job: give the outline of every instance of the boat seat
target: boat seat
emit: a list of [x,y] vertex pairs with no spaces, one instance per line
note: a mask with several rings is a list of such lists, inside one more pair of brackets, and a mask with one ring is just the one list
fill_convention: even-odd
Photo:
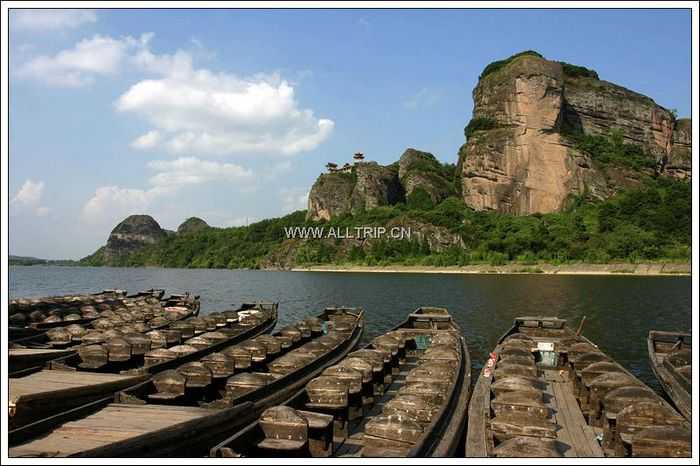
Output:
[[108,352],[110,362],[121,362],[128,361],[131,357],[131,345],[128,340],[122,337],[115,337],[110,339],[104,344]]
[[108,351],[103,345],[97,344],[92,345],[83,345],[78,348],[78,354],[81,361],[79,365],[80,368],[91,369],[98,369],[108,364]]
[[311,380],[306,386],[306,392],[308,400],[306,408],[332,416],[334,420],[334,437],[342,438],[346,438],[348,434],[348,423],[351,417],[357,417],[357,409],[351,409],[350,403],[349,382],[338,377],[323,375]]
[[217,328],[218,320],[216,317],[212,317],[208,315],[204,317],[203,318],[204,322],[206,326],[206,331],[208,332],[215,331]]
[[539,438],[518,436],[505,441],[499,444],[493,451],[493,456],[497,458],[556,458],[563,457],[563,455],[558,447],[557,441],[546,438]]
[[252,355],[250,351],[240,346],[234,346],[225,349],[222,352],[234,360],[234,365],[236,370],[245,370],[250,368],[252,364]]
[[173,360],[178,357],[177,353],[176,353],[168,349],[163,348],[150,351],[144,355],[144,366],[149,367],[161,363]]
[[360,453],[361,457],[366,458],[400,458],[407,457],[412,447],[407,446],[402,448],[398,447],[392,447],[390,448],[385,446],[379,447],[370,447],[364,446]]
[[267,358],[267,349],[266,345],[258,341],[248,340],[238,345],[242,348],[250,352],[251,358],[253,363],[260,363],[264,362]]
[[216,322],[216,327],[220,328],[226,326],[228,321],[226,316],[221,312],[213,312],[209,314],[206,316],[212,319]]
[[395,415],[405,415],[423,425],[428,425],[431,421],[438,408],[428,403],[420,396],[404,394],[396,397],[388,401],[384,406],[381,413],[386,416]]
[[528,358],[532,359],[534,362],[534,356],[530,350],[521,348],[513,347],[507,347],[499,349],[499,356],[502,358],[517,356],[517,357]]
[[200,334],[200,335],[187,339],[184,343],[197,349],[200,350],[208,348],[213,343],[209,339]]
[[602,374],[593,379],[588,386],[588,395],[589,397],[587,401],[589,421],[592,425],[600,427],[603,423],[602,409],[603,411],[602,401],[607,394],[614,389],[639,383],[635,378],[626,373],[620,372],[612,372]]
[[405,378],[406,382],[420,382],[437,383],[450,384],[456,373],[455,368],[448,364],[445,364],[439,361],[428,361],[410,370]]
[[302,333],[296,327],[292,326],[288,326],[283,328],[278,332],[282,335],[291,338],[292,342],[295,343],[301,340],[302,336]]
[[304,322],[309,328],[313,334],[321,334],[323,331],[323,321],[316,317],[310,317],[305,319],[304,318]]
[[202,338],[205,338],[210,341],[210,344],[215,344],[227,340],[230,336],[220,330],[216,330],[218,331],[213,331],[207,332],[201,335]]
[[162,331],[158,330],[152,330],[144,333],[151,341],[151,350],[155,350],[168,347],[167,339],[165,335]]
[[[261,335],[255,338],[255,340],[265,345],[266,347],[267,354],[272,357],[278,355],[282,350],[282,341],[278,338],[271,335]],[[288,349],[291,345],[291,342],[287,347]]]
[[310,363],[316,357],[312,354],[306,354],[299,352],[292,352],[277,358],[271,362],[267,363],[267,367],[270,373],[277,374],[281,376],[289,374],[301,369]]
[[519,339],[512,339],[506,340],[500,344],[501,348],[507,348],[520,349],[525,351],[530,352],[534,346],[533,342],[525,340]]
[[183,344],[181,345],[177,345],[169,348],[169,350],[177,354],[178,358],[183,357],[196,352],[197,348],[194,347],[187,344]]
[[505,364],[520,365],[535,368],[536,364],[534,358],[530,356],[526,356],[510,354],[502,355],[498,361],[498,364]]
[[658,399],[656,394],[649,388],[640,384],[634,384],[615,388],[606,393],[602,400],[603,409],[605,417],[610,420],[614,420],[622,409],[630,405],[640,401],[650,401]]
[[501,393],[512,392],[517,392],[521,391],[534,393],[530,396],[537,394],[542,397],[544,386],[543,382],[537,379],[519,376],[509,376],[497,380],[491,384],[491,391],[497,398]]
[[611,361],[601,361],[590,364],[580,371],[580,375],[581,381],[586,388],[590,387],[592,381],[600,375],[612,373],[618,373],[627,374],[621,366]]
[[692,439],[690,429],[677,425],[672,426],[657,426],[644,429],[633,436],[631,440],[631,452],[633,457],[690,457],[692,454]]
[[508,376],[514,375],[518,375],[532,377],[537,377],[538,371],[536,367],[532,366],[499,362],[496,366],[494,373],[495,378],[497,379]]
[[168,347],[175,345],[180,345],[183,340],[181,332],[177,330],[167,329],[157,330],[162,333],[165,337]]
[[128,341],[131,346],[131,352],[132,356],[140,356],[146,354],[151,348],[151,342],[150,338],[140,333],[130,333],[125,335],[124,334],[124,339]]
[[532,392],[520,392],[514,391],[501,394],[491,401],[491,406],[496,416],[510,412],[514,412],[530,414],[545,418],[549,418],[551,413],[542,400],[542,396]]
[[308,421],[291,407],[283,406],[275,406],[263,412],[259,419],[259,424],[265,436],[263,440],[257,443],[257,447],[263,451],[268,450],[276,452],[280,452],[287,456],[295,454],[294,456],[300,455],[308,448],[308,432],[309,428]]
[[490,427],[496,439],[503,441],[519,436],[556,439],[556,434],[557,426],[549,420],[535,414],[519,412],[506,412],[492,418],[489,422]]
[[415,445],[423,434],[423,426],[419,423],[405,415],[397,414],[387,416],[383,415],[372,417],[366,424],[364,428],[363,443],[364,448],[373,449],[385,448],[394,449],[402,449],[410,448]]
[[219,352],[208,355],[201,359],[202,364],[205,366],[211,371],[212,377],[217,378],[224,378],[233,375],[235,368],[235,363],[233,359],[227,355]]
[[434,406],[441,406],[445,399],[445,390],[440,384],[421,382],[407,382],[399,389],[398,394],[401,395],[414,395],[420,397],[428,403]]
[[310,326],[304,321],[300,321],[295,324],[295,327],[300,331],[301,335],[301,339],[304,340],[308,339],[311,337],[312,333]]
[[201,362],[197,361],[184,364],[175,370],[186,377],[186,388],[203,388],[212,383],[212,374],[209,368]]
[[157,392],[148,395],[148,398],[152,400],[173,400],[185,395],[186,377],[175,370],[168,370],[158,374],[153,377],[153,384]]
[[610,359],[604,354],[598,351],[592,351],[594,352],[583,353],[579,354],[577,358],[572,362],[573,369],[577,374],[588,366],[594,363],[605,361],[610,361]]
[[633,436],[645,428],[657,426],[681,426],[686,425],[686,421],[668,406],[660,401],[643,401],[628,406],[618,413],[616,421],[616,436],[613,444],[616,454],[628,456]]
[[170,329],[179,331],[182,339],[188,339],[194,337],[195,333],[195,326],[190,319],[190,321],[185,321],[175,322],[169,326]]
[[568,346],[567,351],[567,357],[570,363],[575,363],[582,354],[597,352],[600,353],[597,347],[587,342],[580,342]]
[[692,364],[692,352],[688,349],[679,349],[681,350],[676,350],[668,354],[664,359],[664,364],[670,365],[671,367],[676,368]]
[[234,400],[250,392],[263,387],[271,381],[269,374],[264,374],[252,372],[242,372],[244,373],[235,374],[227,379],[225,395],[227,399]]
[[296,350],[292,351],[295,353],[302,354],[308,353],[314,356],[314,359],[323,355],[329,352],[330,350],[328,347],[316,341],[309,341]]
[[203,333],[207,331],[207,323],[203,318],[199,317],[194,317],[186,320],[185,322],[193,327],[194,331],[193,336]]

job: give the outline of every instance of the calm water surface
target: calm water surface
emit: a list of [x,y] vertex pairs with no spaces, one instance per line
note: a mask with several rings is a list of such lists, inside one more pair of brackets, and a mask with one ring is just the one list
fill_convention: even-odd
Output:
[[266,299],[280,302],[280,327],[332,305],[360,306],[366,310],[366,340],[378,335],[403,320],[408,312],[422,305],[446,306],[464,330],[474,366],[479,367],[497,340],[510,326],[514,317],[524,315],[553,315],[569,319],[571,326],[576,327],[582,315],[587,315],[584,334],[645,382],[658,388],[647,362],[646,335],[650,329],[688,331],[691,327],[691,277],[660,277],[517,275],[478,275],[298,272],[167,269],[151,268],[90,268],[84,267],[14,266],[9,268],[9,293],[11,298],[98,291],[107,288],[121,288],[132,292],[153,287],[175,292],[189,291],[201,295],[202,313],[225,309],[247,300]]

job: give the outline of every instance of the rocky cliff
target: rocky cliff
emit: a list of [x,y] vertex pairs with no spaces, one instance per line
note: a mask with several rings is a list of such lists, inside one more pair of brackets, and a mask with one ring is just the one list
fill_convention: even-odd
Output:
[[398,170],[396,166],[383,166],[373,162],[362,162],[355,165],[350,172],[321,174],[314,184],[309,194],[307,218],[313,220],[327,220],[333,217],[367,210],[381,206],[394,204],[404,199],[404,191],[399,181]]
[[[617,189],[639,181],[640,174],[672,176],[687,179],[690,175],[690,126],[647,97],[600,79],[592,70],[546,59],[534,52],[526,52],[492,64],[484,70],[473,93],[474,104],[473,119],[464,131],[467,141],[459,151],[459,168],[462,179],[462,192],[465,203],[478,210],[491,210],[518,215],[560,211],[574,195],[601,198],[610,197]],[[641,160],[642,169],[598,158],[596,151],[584,151],[580,142],[585,137],[597,136],[606,137],[614,132],[621,135],[620,147],[632,153]]]
[[167,236],[166,231],[162,229],[158,223],[149,215],[131,215],[118,224],[112,231],[109,236],[106,245],[99,249],[94,255],[96,260],[102,264],[106,265],[110,265],[147,245],[154,244]]
[[312,187],[308,200],[307,220],[328,220],[333,217],[348,214],[353,214],[378,207],[424,198],[432,204],[437,204],[449,196],[455,194],[454,183],[454,166],[444,166],[430,153],[410,148],[403,153],[398,162],[385,166],[380,165],[375,162],[365,162],[357,163],[348,171],[321,174]]

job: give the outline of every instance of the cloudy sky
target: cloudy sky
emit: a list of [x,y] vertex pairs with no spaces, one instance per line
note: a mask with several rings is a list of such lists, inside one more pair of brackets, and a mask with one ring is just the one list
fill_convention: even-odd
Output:
[[215,226],[232,226],[305,208],[308,189],[327,161],[346,162],[356,150],[381,163],[393,163],[408,146],[430,151],[445,162],[454,162],[472,109],[471,92],[485,64],[529,48],[551,58],[595,68],[603,78],[648,95],[683,116],[690,114],[690,13],[682,10],[628,11],[517,11],[245,10],[12,10],[10,14],[10,253],[48,258],[81,258],[103,244],[113,226],[130,213],[149,213],[165,228],[174,229],[185,219],[196,214]]

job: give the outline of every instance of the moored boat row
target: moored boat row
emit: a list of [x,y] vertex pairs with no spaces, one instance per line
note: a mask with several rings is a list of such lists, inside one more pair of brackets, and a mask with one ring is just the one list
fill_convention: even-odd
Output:
[[172,368],[118,394],[10,431],[11,456],[35,456],[50,453],[54,456],[144,456],[204,454],[213,444],[254,419],[257,413],[269,406],[284,401],[326,366],[341,358],[357,344],[364,328],[362,311],[351,309],[327,309],[318,316],[284,328],[272,335],[253,338],[184,364],[167,362]]
[[[464,454],[468,457],[680,457],[691,456],[690,409],[690,335],[650,331],[649,348],[651,365],[675,408],[582,335],[557,317],[519,317],[498,342],[471,389],[471,360],[463,332],[446,309],[424,306],[409,314],[405,321],[356,350],[364,329],[365,312],[355,308],[330,308],[271,333],[279,313],[275,303],[251,303],[234,310],[172,320],[163,326],[100,339],[96,336],[134,323],[112,320],[112,328],[100,328],[100,317],[69,346],[56,345],[44,351],[60,351],[40,370],[31,370],[11,381],[10,456],[210,456],[223,457],[444,457]],[[158,290],[149,290],[131,299],[149,299]],[[171,305],[190,296],[174,296]]]

